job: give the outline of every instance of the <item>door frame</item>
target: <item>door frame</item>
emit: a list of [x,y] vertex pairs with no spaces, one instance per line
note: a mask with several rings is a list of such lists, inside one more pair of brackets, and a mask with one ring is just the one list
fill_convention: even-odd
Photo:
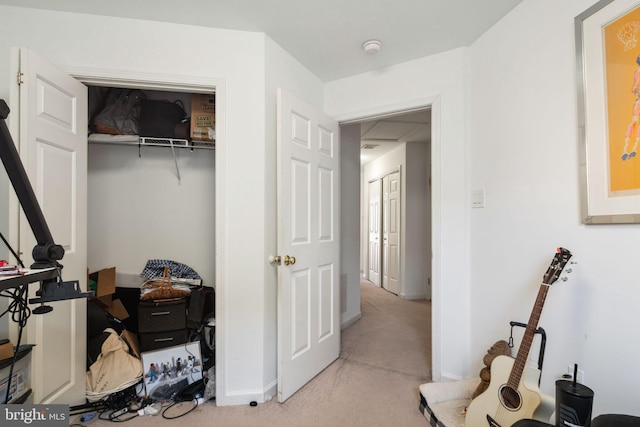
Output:
[[431,318],[431,355],[432,381],[439,381],[442,377],[442,287],[442,275],[441,262],[443,249],[441,224],[442,218],[441,205],[432,202],[441,199],[442,190],[441,167],[441,126],[442,108],[440,95],[436,95],[395,104],[338,114],[332,117],[342,125],[347,125],[394,115],[409,113],[431,108],[431,132],[431,225],[431,299],[432,303]]
[[[226,403],[226,340],[224,332],[226,328],[226,291],[225,286],[227,282],[226,259],[226,251],[227,243],[224,231],[226,227],[226,218],[224,209],[226,197],[226,112],[224,107],[216,109],[215,192],[216,196],[215,219],[216,246],[214,250],[215,254],[215,279],[216,287],[215,310],[217,314],[216,321],[215,348],[216,382],[216,404],[223,407]],[[120,70],[79,67],[60,68],[84,84],[123,87],[133,87],[141,89],[197,93],[216,93],[216,104],[226,106],[226,79],[184,75],[131,72]]]

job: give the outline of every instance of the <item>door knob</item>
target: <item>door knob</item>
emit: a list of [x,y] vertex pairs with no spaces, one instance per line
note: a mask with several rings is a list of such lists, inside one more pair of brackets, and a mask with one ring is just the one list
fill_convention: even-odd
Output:
[[291,265],[295,264],[296,260],[294,256],[285,255],[284,260],[284,264],[287,265]]
[[269,259],[270,262],[279,265],[281,264],[281,257],[279,256],[270,256]]

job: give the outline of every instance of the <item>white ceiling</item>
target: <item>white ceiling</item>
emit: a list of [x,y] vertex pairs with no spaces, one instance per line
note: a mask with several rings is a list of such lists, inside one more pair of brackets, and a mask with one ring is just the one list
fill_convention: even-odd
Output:
[[404,114],[365,122],[361,123],[361,164],[365,164],[396,148],[402,143],[411,142],[425,143],[431,141],[431,113],[429,109]]
[[[469,45],[523,0],[260,0],[16,0],[0,0],[0,4],[101,15],[132,18],[265,33],[323,81],[329,81]],[[373,38],[381,40],[383,44],[381,52],[375,55],[365,55],[361,48],[363,42]]]
[[[381,68],[472,44],[476,39],[523,0],[255,0],[0,0],[0,4],[80,13],[158,21],[265,33],[319,78],[325,82]],[[375,145],[374,149],[361,151],[365,163],[397,147],[400,142],[429,141],[431,131],[429,110],[406,115],[375,120],[361,124],[363,144]],[[365,54],[361,47],[363,42],[370,39],[379,39],[382,43],[382,50],[376,55]]]

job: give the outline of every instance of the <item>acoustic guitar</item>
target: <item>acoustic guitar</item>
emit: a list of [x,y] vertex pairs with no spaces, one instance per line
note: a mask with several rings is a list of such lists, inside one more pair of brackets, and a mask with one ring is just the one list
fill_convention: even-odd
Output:
[[508,356],[497,356],[491,364],[491,380],[487,389],[473,400],[468,408],[465,421],[465,427],[509,427],[519,420],[533,418],[548,418],[553,410],[553,401],[541,393],[538,386],[540,375],[540,371],[531,367],[526,364],[545,300],[550,286],[558,280],[565,272],[570,273],[571,269],[567,267],[572,256],[571,252],[564,248],[559,248],[545,274],[518,352],[515,359]]

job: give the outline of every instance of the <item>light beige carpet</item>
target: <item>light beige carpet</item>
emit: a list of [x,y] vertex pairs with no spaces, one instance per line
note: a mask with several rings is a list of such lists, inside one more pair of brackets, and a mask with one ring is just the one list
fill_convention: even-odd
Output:
[[[350,327],[342,331],[342,350],[339,358],[283,404],[273,401],[253,407],[247,406],[218,407],[212,402],[208,402],[181,418],[170,421],[159,416],[139,417],[128,422],[129,426],[141,427],[162,426],[222,426],[255,427],[276,426],[281,427],[330,426],[396,426],[401,427],[424,426],[428,423],[418,409],[419,401],[419,385],[430,380],[430,330],[431,326],[430,303],[426,301],[405,301],[390,293],[364,281],[361,285],[361,304],[362,318]],[[108,421],[94,420],[87,425],[98,427],[112,424]],[[185,410],[190,407],[191,403],[184,403]]]

